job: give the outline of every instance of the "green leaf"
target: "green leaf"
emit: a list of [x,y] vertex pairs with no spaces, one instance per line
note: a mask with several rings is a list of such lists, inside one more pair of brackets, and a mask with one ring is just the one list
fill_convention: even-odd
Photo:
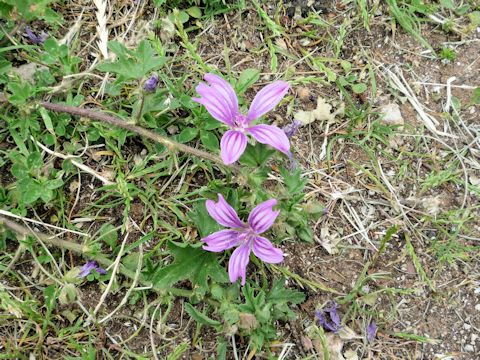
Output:
[[243,155],[241,156],[240,161],[241,163],[252,167],[261,166],[265,164],[268,159],[274,152],[274,150],[267,148],[265,145],[257,143],[255,146],[248,144],[246,149]]
[[221,326],[221,322],[218,321],[210,318],[206,315],[198,310],[189,303],[184,303],[184,307],[185,311],[189,314],[192,319],[194,319],[197,323],[205,325],[214,327],[218,327]]
[[351,85],[352,91],[357,94],[360,94],[366,91],[367,89],[367,85],[363,83],[358,83],[360,84],[355,84]]
[[54,133],[54,129],[51,118],[46,109],[42,107],[40,107],[39,110],[40,113],[44,122],[46,128],[49,132],[53,134]]
[[219,142],[217,137],[214,132],[204,131],[206,130],[201,130],[200,133],[200,139],[203,145],[209,150],[218,150],[219,148]]
[[238,94],[242,94],[243,93],[260,78],[260,70],[251,68],[248,69],[245,69],[240,75],[238,79],[235,87]]
[[201,9],[197,6],[192,6],[186,10],[189,15],[194,18],[201,18],[202,14]]
[[118,74],[125,80],[140,79],[148,75],[151,71],[159,69],[165,62],[165,58],[162,56],[158,56],[154,51],[149,41],[143,40],[140,43],[136,51],[130,51],[121,44],[117,42],[109,42],[109,48],[119,56],[116,62],[105,62],[98,65],[97,69],[104,72],[110,72]]
[[24,178],[29,178],[29,172],[27,168],[26,168],[24,164],[16,162],[11,168],[11,173],[19,180],[26,179]]
[[34,152],[33,152],[28,156],[26,164],[28,169],[31,171],[40,168],[43,164],[43,160],[40,152],[36,151]]
[[197,128],[189,127],[185,127],[177,137],[177,139],[180,143],[184,143],[188,142],[192,140],[196,137],[198,133],[198,129]]
[[18,189],[22,194],[22,199],[23,203],[28,204],[33,203],[40,198],[45,191],[42,187],[37,184],[30,178],[26,178],[18,183]]
[[62,186],[64,183],[63,179],[59,178],[57,179],[55,179],[47,181],[46,186],[45,184],[46,189],[53,190],[58,188]]
[[224,268],[220,266],[216,255],[199,248],[195,248],[189,245],[183,248],[170,242],[168,246],[170,252],[174,257],[173,263],[156,271],[152,277],[152,281],[157,288],[168,288],[180,281],[187,279],[191,281],[193,288],[197,287],[205,293],[208,289],[208,280],[209,278],[222,283],[228,282],[228,276]]
[[306,177],[305,179],[301,177],[301,171],[300,167],[294,168],[296,169],[292,171],[283,167],[279,169],[284,181],[284,185],[285,185],[290,195],[294,195],[302,192],[307,182]]
[[299,238],[303,241],[307,242],[308,243],[312,243],[313,241],[313,232],[310,228],[305,226],[306,227],[300,227],[296,229],[296,233]]
[[478,105],[480,104],[480,87],[477,87],[477,88],[473,90],[473,95],[471,99],[471,102]]
[[290,289],[284,288],[285,283],[285,279],[281,278],[274,281],[274,282],[270,291],[267,295],[266,300],[271,303],[275,304],[290,303],[294,304],[298,304],[302,303],[305,299],[305,294],[299,291]]
[[454,10],[456,7],[456,6],[452,0],[440,0],[440,5],[445,8],[450,10]]
[[104,242],[113,249],[116,245],[118,240],[118,234],[115,227],[111,224],[103,224],[100,229],[99,232],[100,233],[99,240],[105,241]]
[[187,215],[189,219],[193,221],[200,234],[202,238],[207,236],[220,229],[220,227],[217,223],[208,213],[205,205],[205,201],[200,201],[195,204],[193,211],[190,211]]

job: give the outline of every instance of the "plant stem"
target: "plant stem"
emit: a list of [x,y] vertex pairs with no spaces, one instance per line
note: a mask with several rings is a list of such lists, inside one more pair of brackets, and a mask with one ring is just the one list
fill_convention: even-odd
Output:
[[[15,222],[1,216],[0,217],[0,224],[11,230],[19,235],[24,236],[31,235],[39,238],[46,244],[71,251],[79,255],[86,256],[98,262],[103,267],[107,268],[111,266],[113,262],[103,255],[99,254],[88,254],[89,248],[80,244],[70,241],[66,241],[56,236],[46,235],[39,232],[35,232]],[[173,288],[159,288],[147,280],[142,276],[140,276],[139,281],[143,286],[151,287],[155,291],[162,294],[168,293],[176,296],[187,297],[187,298],[193,296],[193,291],[185,289]],[[119,272],[126,277],[133,279],[135,278],[135,272],[128,269],[121,265],[119,267]]]
[[236,165],[226,166],[219,157],[201,150],[179,143],[159,134],[153,132],[139,126],[127,122],[115,116],[89,109],[84,109],[77,107],[43,101],[39,104],[46,109],[55,112],[61,112],[83,117],[93,120],[95,120],[110,124],[133,132],[150,139],[167,147],[168,150],[173,151],[177,151],[190,154],[203,159],[209,160],[224,168],[240,173],[240,167]]

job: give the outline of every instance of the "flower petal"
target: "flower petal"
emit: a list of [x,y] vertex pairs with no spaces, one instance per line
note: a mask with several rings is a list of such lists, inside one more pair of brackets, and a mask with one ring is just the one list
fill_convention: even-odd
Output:
[[221,140],[220,146],[221,150],[221,157],[224,163],[227,165],[231,164],[238,160],[245,150],[248,140],[246,136],[242,132],[234,130],[228,130],[223,136]]
[[239,241],[238,237],[239,233],[238,231],[227,229],[229,230],[224,230],[218,231],[200,240],[206,243],[203,247],[203,249],[208,251],[215,252],[220,252],[231,248],[235,246]]
[[260,234],[264,232],[270,228],[274,222],[280,211],[273,211],[271,208],[277,204],[277,200],[273,199],[270,199],[256,206],[252,211],[249,216],[248,221],[249,226],[256,232],[254,233]]
[[253,242],[253,251],[255,255],[261,260],[267,263],[279,263],[283,261],[283,253],[280,249],[273,246],[271,242],[267,239],[258,235]]
[[221,225],[228,227],[235,228],[244,228],[245,224],[240,220],[237,214],[233,208],[227,203],[221,194],[218,194],[218,203],[211,200],[206,200],[206,206],[207,210],[211,217]]
[[235,93],[230,84],[217,75],[209,73],[205,75],[205,79],[209,84],[210,86],[204,83],[200,83],[196,88],[197,93],[201,95],[201,98],[192,98],[192,100],[205,106],[208,111],[215,119],[233,127],[235,118],[238,113],[238,101]]
[[234,250],[230,258],[228,268],[229,277],[231,282],[234,283],[240,276],[242,279],[241,285],[245,285],[246,279],[246,269],[249,261],[250,247],[248,241],[246,244],[240,246]]
[[229,106],[232,111],[232,115],[235,116],[238,112],[238,100],[235,92],[233,88],[229,83],[219,76],[212,73],[207,73],[204,77],[206,81],[210,83],[212,87],[214,87],[217,91],[222,93],[224,99],[228,102]]
[[259,91],[252,102],[247,115],[247,120],[250,121],[257,119],[274,108],[283,98],[289,90],[289,84],[283,81],[276,81],[266,86]]
[[270,125],[261,124],[246,129],[257,141],[263,144],[267,144],[284,153],[290,156],[290,143],[288,138],[284,131],[275,126]]

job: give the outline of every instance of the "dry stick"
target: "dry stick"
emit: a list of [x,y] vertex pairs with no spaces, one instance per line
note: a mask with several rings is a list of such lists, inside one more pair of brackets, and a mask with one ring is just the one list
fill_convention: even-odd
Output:
[[238,173],[240,172],[240,167],[234,165],[226,166],[219,157],[206,152],[174,141],[164,136],[155,133],[143,128],[127,122],[115,116],[89,109],[84,109],[76,107],[42,101],[40,104],[48,110],[56,112],[62,112],[104,122],[133,132],[150,139],[167,147],[171,151],[177,151],[190,154],[200,158],[209,160],[219,165],[224,168],[230,169]]
[[[0,216],[0,225],[3,225],[14,232],[23,236],[32,235],[40,238],[46,244],[75,252],[79,255],[86,255],[95,260],[101,265],[106,268],[110,267],[113,262],[106,257],[100,254],[88,254],[89,248],[88,246],[87,246],[69,241],[62,240],[55,235],[49,236],[39,232],[35,232],[25,227],[2,216]],[[174,288],[159,288],[149,282],[142,277],[140,277],[139,282],[162,294],[169,293],[173,295],[184,297],[188,297],[192,296],[193,292],[189,290]],[[129,270],[122,265],[120,265],[119,272],[123,275],[131,279],[135,279],[136,275],[134,271]]]

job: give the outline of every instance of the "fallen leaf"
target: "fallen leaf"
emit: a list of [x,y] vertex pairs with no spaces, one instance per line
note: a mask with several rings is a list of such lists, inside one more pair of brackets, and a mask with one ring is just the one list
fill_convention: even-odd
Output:
[[344,110],[344,104],[342,103],[338,108],[338,109],[332,112],[333,106],[327,103],[325,99],[319,96],[317,100],[317,106],[315,110],[307,111],[301,110],[294,114],[294,119],[299,121],[302,126],[307,125],[317,120],[324,121],[333,121],[337,115],[343,114]]
[[258,326],[258,322],[254,315],[249,313],[239,313],[239,321],[238,325],[240,329],[243,329],[248,331],[253,329],[257,327]]
[[330,234],[328,230],[328,228],[321,228],[320,233],[321,246],[331,255],[334,255],[339,253],[338,243],[339,244],[341,240],[337,233]]

